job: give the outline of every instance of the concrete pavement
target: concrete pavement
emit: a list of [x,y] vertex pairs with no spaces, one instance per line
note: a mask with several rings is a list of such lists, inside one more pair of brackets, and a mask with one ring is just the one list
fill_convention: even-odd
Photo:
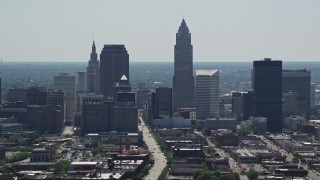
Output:
[[147,145],[150,151],[154,158],[154,164],[152,168],[150,169],[149,174],[143,179],[148,180],[156,180],[160,175],[162,171],[166,166],[167,161],[165,156],[164,155],[161,151],[159,147],[147,126],[145,124],[142,118],[140,118],[141,122],[141,124],[139,124],[139,130],[141,130],[143,134],[143,139]]

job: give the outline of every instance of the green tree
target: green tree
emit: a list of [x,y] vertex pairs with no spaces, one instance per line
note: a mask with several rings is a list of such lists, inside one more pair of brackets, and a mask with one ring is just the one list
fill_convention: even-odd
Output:
[[252,131],[251,127],[247,125],[245,125],[241,126],[241,127],[237,129],[237,134],[240,136],[244,136],[248,135],[252,133]]
[[67,172],[69,169],[70,165],[69,161],[65,160],[61,160],[57,162],[56,163],[54,167],[54,173],[67,173]]
[[211,171],[205,170],[207,171],[203,171],[199,173],[196,173],[194,177],[196,180],[219,180],[219,178],[215,176],[213,172]]
[[229,174],[222,175],[218,178],[221,180],[240,180],[240,178],[238,174],[236,173],[233,173]]
[[29,153],[27,152],[19,152],[17,153],[11,157],[11,158],[6,161],[8,163],[10,163],[20,161],[25,159],[29,157]]
[[250,179],[248,180],[256,180],[258,176],[258,171],[257,173],[254,169],[250,168],[246,175],[248,175],[246,176]]
[[73,136],[70,134],[65,134],[64,137],[67,138],[71,138]]

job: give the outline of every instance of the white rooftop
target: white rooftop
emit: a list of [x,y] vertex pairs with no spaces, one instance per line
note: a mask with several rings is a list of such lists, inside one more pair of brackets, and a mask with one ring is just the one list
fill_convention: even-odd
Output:
[[196,76],[212,76],[216,73],[220,71],[219,70],[207,69],[200,69],[196,70]]

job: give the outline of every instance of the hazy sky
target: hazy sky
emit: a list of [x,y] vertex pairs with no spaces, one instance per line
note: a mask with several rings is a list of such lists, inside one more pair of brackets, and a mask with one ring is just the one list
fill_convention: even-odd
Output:
[[194,61],[250,61],[267,57],[286,60],[320,60],[320,0],[196,0],[160,0],[156,1],[148,0],[66,0],[0,0],[0,58],[6,61],[88,61],[94,34],[99,55],[104,44],[125,44],[130,56],[130,61],[173,61],[175,38],[175,34],[184,16],[192,35],[192,43],[194,47]]

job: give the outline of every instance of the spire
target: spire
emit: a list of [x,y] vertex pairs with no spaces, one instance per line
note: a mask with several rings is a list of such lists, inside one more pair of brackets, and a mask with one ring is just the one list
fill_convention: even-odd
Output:
[[93,39],[92,52],[95,53],[96,53],[96,49],[95,42]]
[[189,32],[189,30],[186,23],[184,17],[180,25],[178,32]]
[[89,63],[90,65],[90,61],[92,63],[98,63],[98,60],[96,50],[95,42],[93,39],[92,49],[92,53],[91,51]]

